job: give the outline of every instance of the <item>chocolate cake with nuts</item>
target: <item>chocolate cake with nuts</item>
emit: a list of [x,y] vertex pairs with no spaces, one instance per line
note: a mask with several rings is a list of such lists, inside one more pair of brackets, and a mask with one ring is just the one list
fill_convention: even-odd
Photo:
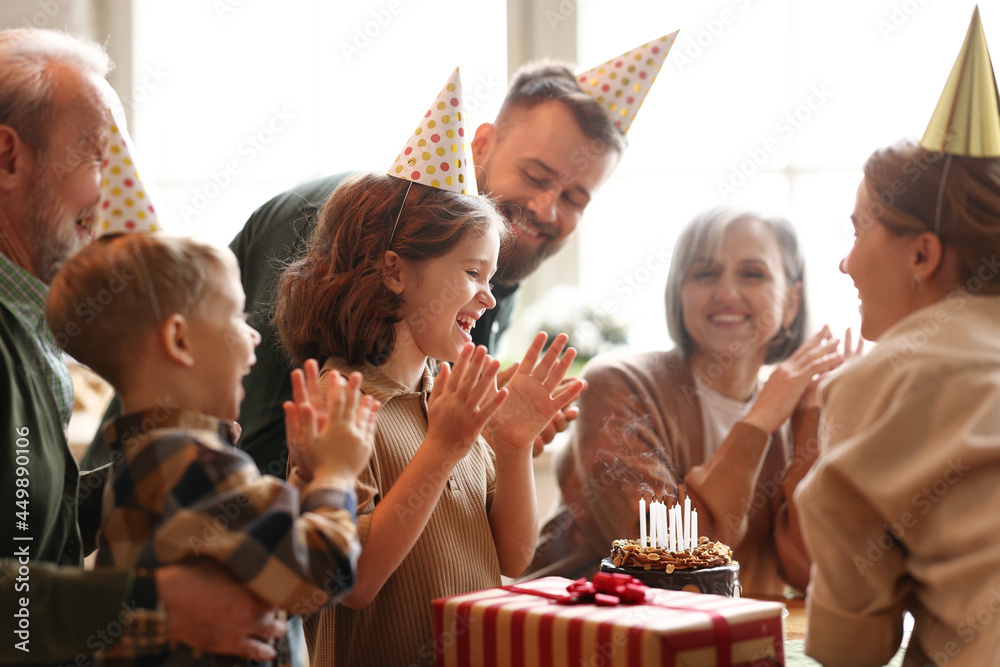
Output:
[[740,597],[739,563],[732,559],[732,550],[720,542],[712,542],[702,535],[695,548],[689,551],[672,552],[665,549],[641,546],[637,540],[617,540],[613,542],[610,557],[602,560],[601,571],[626,574],[635,577],[648,586],[673,590],[683,590],[734,597]]

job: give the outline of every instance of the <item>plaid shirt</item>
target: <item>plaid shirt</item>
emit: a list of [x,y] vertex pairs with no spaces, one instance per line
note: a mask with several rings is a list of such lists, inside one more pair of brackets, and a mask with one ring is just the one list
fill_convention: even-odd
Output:
[[57,345],[45,320],[44,311],[48,290],[44,283],[0,252],[0,304],[9,310],[34,340],[38,355],[36,359],[26,361],[25,365],[19,370],[23,372],[42,372],[51,388],[57,405],[64,431],[67,427],[73,410],[74,396],[72,380],[68,369],[62,358],[62,351]]
[[[300,495],[294,488],[273,476],[262,477],[249,455],[235,448],[230,423],[164,404],[144,412],[127,415],[106,424],[103,431],[115,454],[113,472],[107,486],[97,559],[98,566],[152,568],[201,556],[216,561],[261,598],[293,614],[306,614],[329,604],[353,586],[360,547],[357,535],[355,489],[324,478],[307,484]],[[104,657],[128,657],[130,648],[113,646]],[[192,659],[175,653],[169,661]]]

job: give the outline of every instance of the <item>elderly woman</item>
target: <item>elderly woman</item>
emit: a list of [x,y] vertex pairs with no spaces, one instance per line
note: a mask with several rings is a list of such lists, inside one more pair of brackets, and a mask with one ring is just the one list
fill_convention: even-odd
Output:
[[[570,577],[587,576],[597,570],[615,538],[639,538],[638,503],[641,496],[690,496],[699,513],[700,534],[730,545],[741,565],[745,593],[779,595],[787,583],[804,591],[810,566],[802,542],[791,492],[815,459],[819,413],[816,403],[816,378],[838,366],[843,360],[826,327],[803,344],[807,308],[803,301],[803,262],[793,230],[787,221],[719,209],[698,216],[683,230],[677,242],[667,282],[666,297],[669,329],[679,348],[671,351],[595,358],[583,372],[591,387],[580,399],[580,414],[567,446],[555,456],[561,495],[554,513],[546,522],[529,573],[533,576],[556,574]],[[781,362],[762,387],[757,379],[762,365]]]
[[876,151],[867,161],[852,217],[856,241],[840,268],[853,279],[861,301],[862,336],[879,343],[875,350],[832,379],[821,391],[825,414],[833,425],[824,441],[823,456],[798,493],[805,537],[815,561],[809,599],[807,651],[825,664],[884,664],[901,644],[903,611],[911,611],[916,621],[903,664],[994,665],[1000,655],[1000,419],[1000,208],[1000,159],[946,155],[906,142]]

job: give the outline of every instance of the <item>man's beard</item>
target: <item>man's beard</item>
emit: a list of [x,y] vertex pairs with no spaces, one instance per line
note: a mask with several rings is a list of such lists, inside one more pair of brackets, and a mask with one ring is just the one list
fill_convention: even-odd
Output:
[[[498,264],[498,269],[494,281],[503,284],[511,284],[519,282],[533,273],[543,261],[558,251],[563,245],[564,241],[544,240],[540,246],[533,248],[521,244],[516,232],[510,242],[501,249]],[[549,225],[535,221],[525,207],[513,202],[500,202],[497,207],[515,229],[520,221],[545,230]]]
[[35,257],[35,264],[39,279],[46,285],[50,284],[61,265],[86,243],[77,235],[76,226],[63,224],[69,215],[57,202],[54,195],[55,187],[53,176],[50,169],[42,167],[42,176],[33,186],[29,194],[28,229],[28,240]]

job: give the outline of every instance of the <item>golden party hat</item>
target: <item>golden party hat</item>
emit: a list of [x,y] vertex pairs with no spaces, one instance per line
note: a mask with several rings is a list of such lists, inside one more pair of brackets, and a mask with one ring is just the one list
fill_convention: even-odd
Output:
[[943,92],[920,144],[925,149],[959,156],[982,157],[1000,157],[1000,97],[977,5],[974,11],[961,51],[945,85]]
[[577,80],[580,87],[598,102],[619,129],[627,132],[680,31],[675,31],[624,53],[595,68],[577,74]]
[[388,171],[389,175],[408,181],[463,194],[478,194],[474,168],[468,142],[467,120],[464,108],[460,75],[457,66],[444,87],[424,115],[420,123]]
[[105,152],[105,157],[102,167],[101,200],[97,210],[94,233],[97,237],[126,232],[142,232],[159,231],[163,229],[154,202],[155,194],[151,194],[149,185],[143,182],[136,167],[134,146],[126,128],[123,108],[119,105],[110,107],[112,121]]

